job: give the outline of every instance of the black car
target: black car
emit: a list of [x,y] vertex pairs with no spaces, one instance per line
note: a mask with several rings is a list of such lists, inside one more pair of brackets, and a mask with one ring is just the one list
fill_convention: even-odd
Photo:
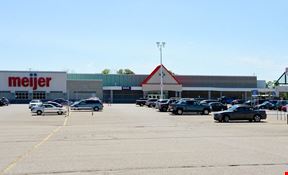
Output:
[[227,110],[227,105],[225,105],[219,102],[211,102],[208,104],[210,107],[211,111],[222,111]]
[[147,100],[149,99],[146,98],[141,98],[137,100],[136,101],[136,105],[143,106],[145,105]]
[[3,97],[2,96],[1,100],[0,100],[3,105],[2,106],[6,105],[7,107],[10,103],[9,100],[7,98]]
[[5,105],[0,99],[0,106],[4,106]]
[[173,114],[181,115],[185,112],[197,112],[202,114],[207,115],[210,113],[210,108],[209,106],[205,104],[201,104],[197,101],[193,100],[180,100],[179,102],[175,104],[175,103],[170,105],[171,110]]
[[254,110],[251,106],[243,105],[235,105],[225,111],[219,112],[214,113],[214,120],[216,120],[220,122],[228,122],[231,120],[247,120],[251,122],[253,121],[258,122],[259,122],[263,119],[267,119],[267,115],[265,111],[263,110]]

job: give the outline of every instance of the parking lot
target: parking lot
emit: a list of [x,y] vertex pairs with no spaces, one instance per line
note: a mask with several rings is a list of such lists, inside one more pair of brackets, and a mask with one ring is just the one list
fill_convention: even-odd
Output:
[[268,119],[259,123],[240,122],[220,123],[214,122],[212,115],[186,115],[180,116],[163,113],[147,107],[137,107],[133,104],[113,104],[109,106],[105,105],[103,112],[71,112],[68,117],[57,115],[32,116],[27,105],[12,105],[0,108],[0,174],[72,174],[169,174],[226,175],[237,174],[241,175],[246,174],[261,175],[265,174],[282,175],[288,170],[288,126],[283,116],[282,120],[275,115],[276,112],[268,112]]

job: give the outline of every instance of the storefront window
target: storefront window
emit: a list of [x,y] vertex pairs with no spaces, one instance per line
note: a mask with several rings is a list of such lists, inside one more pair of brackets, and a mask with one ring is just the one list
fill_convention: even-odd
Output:
[[33,93],[32,97],[33,95],[33,99],[46,99],[46,93],[44,92],[33,92]]
[[28,99],[28,92],[15,92],[15,98],[21,100],[23,100]]

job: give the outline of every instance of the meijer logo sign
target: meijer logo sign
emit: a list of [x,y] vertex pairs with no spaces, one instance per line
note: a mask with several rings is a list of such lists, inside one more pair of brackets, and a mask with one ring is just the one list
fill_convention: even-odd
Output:
[[35,76],[34,78],[33,76],[27,77],[18,77],[14,76],[16,77],[8,77],[8,86],[11,87],[32,87],[33,90],[37,90],[38,87],[50,87],[50,85],[52,78],[50,77],[39,77],[39,78]]

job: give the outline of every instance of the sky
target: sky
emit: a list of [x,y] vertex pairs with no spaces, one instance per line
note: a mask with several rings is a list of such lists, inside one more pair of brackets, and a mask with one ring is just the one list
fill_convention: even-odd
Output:
[[288,55],[288,0],[282,0],[186,0],[144,0],[140,1],[130,0],[51,0],[47,1],[31,0],[0,0],[0,70],[66,71],[76,73],[98,73],[106,68],[111,69],[112,73],[121,68],[129,68],[137,74],[150,74],[160,61],[159,50],[156,45],[156,41],[163,41],[167,43],[163,51],[163,65],[176,74],[183,75],[242,75],[247,76],[256,75],[259,80],[277,80],[287,67]]

